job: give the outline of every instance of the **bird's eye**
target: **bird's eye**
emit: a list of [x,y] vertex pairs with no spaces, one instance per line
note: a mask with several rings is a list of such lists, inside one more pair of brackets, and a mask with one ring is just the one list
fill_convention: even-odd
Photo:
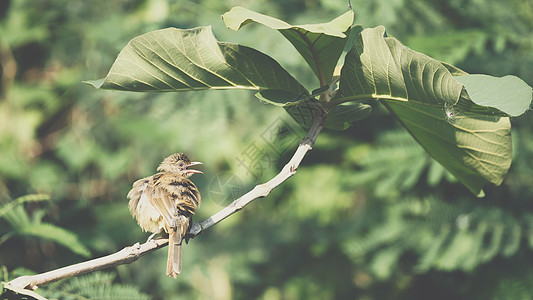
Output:
[[184,166],[184,164],[185,163],[181,162],[179,163],[178,164],[178,165],[180,168]]

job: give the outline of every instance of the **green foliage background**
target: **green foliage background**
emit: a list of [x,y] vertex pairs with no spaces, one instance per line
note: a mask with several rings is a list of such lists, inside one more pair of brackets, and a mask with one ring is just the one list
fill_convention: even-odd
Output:
[[[262,104],[248,91],[214,91],[191,93],[134,93],[98,91],[80,82],[104,76],[121,48],[133,37],[152,30],[173,26],[185,28],[211,24],[218,39],[252,46],[274,57],[311,90],[319,87],[301,57],[277,32],[256,25],[237,32],[226,30],[219,16],[237,4],[297,24],[326,22],[346,11],[347,2],[327,0],[256,1],[176,0],[67,1],[13,0],[0,2],[0,62],[2,66],[0,93],[0,260],[4,281],[24,273],[41,272],[113,252],[147,238],[128,214],[126,195],[134,180],[152,174],[162,158],[180,150],[205,163],[203,175],[193,177],[205,200],[195,220],[206,218],[230,202],[231,191],[237,194],[273,176],[287,160],[304,133],[283,110]],[[260,200],[191,241],[184,249],[184,273],[176,280],[164,277],[165,250],[155,252],[132,264],[37,290],[47,297],[69,299],[76,294],[95,299],[125,297],[165,299],[527,299],[533,297],[532,277],[533,214],[530,201],[533,197],[533,118],[530,113],[513,120],[514,163],[502,187],[487,187],[485,199],[477,199],[423,151],[385,110],[376,105],[371,117],[342,132],[324,131],[296,175],[266,198]],[[533,3],[529,1],[353,0],[356,22],[367,27],[384,24],[390,36],[395,36],[410,47],[471,72],[501,76],[513,73],[533,85]]]

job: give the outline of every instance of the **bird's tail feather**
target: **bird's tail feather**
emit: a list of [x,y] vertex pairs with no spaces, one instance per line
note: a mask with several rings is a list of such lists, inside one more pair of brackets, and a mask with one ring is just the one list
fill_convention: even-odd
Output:
[[167,276],[176,278],[181,272],[181,255],[182,251],[181,246],[181,235],[174,230],[170,230],[169,237],[169,246],[167,264],[167,268],[166,272]]

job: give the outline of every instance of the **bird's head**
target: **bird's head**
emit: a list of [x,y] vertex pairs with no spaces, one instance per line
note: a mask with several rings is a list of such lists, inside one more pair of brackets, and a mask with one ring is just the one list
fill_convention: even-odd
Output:
[[198,170],[190,169],[188,168],[195,165],[203,164],[200,162],[191,162],[189,158],[185,154],[181,153],[176,153],[164,159],[160,165],[158,166],[157,171],[176,173],[189,178],[192,174],[197,173],[203,174],[204,173]]

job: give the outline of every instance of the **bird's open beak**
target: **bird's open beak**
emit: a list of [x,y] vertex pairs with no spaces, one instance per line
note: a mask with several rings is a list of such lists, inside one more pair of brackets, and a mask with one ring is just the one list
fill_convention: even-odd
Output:
[[190,169],[188,168],[195,165],[200,165],[204,163],[200,162],[190,162],[186,167],[187,174],[188,173],[196,173],[203,174],[203,172],[198,170]]

